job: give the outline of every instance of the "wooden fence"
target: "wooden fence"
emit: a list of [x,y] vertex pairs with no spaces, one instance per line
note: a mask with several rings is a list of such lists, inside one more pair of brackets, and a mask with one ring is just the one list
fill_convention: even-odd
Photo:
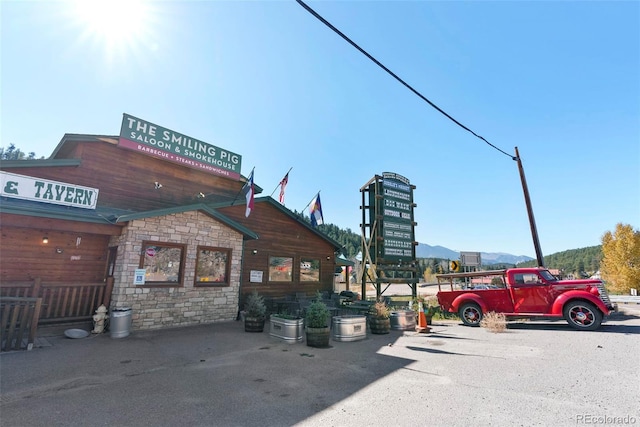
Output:
[[31,350],[35,341],[36,334],[42,302],[42,298],[12,297],[1,297],[0,302],[0,351],[20,350],[25,348]]
[[113,285],[113,278],[108,278],[105,282],[93,283],[44,283],[38,278],[31,282],[0,283],[0,297],[3,301],[7,298],[41,298],[42,302],[39,314],[39,324],[67,323],[90,320],[98,307],[102,304],[109,306]]

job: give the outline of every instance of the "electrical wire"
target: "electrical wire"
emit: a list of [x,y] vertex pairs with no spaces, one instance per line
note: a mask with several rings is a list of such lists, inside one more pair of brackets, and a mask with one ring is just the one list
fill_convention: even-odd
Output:
[[513,160],[517,160],[517,158],[497,147],[458,121],[435,104],[394,73],[339,30],[301,0],[296,0],[298,4],[299,4],[312,15],[332,30],[359,51],[381,68],[403,85],[443,115],[463,129],[469,132],[476,137],[480,139],[490,146]]

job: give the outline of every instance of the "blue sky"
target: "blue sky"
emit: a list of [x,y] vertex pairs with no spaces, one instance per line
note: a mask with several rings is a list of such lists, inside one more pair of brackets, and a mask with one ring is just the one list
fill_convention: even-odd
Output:
[[[48,157],[65,133],[118,135],[124,112],[242,155],[242,174],[246,176],[255,166],[255,181],[269,196],[290,167],[285,206],[300,212],[320,190],[325,221],[360,233],[361,187],[376,174],[395,171],[415,184],[416,240],[461,251],[503,252],[536,257],[516,162],[459,127],[414,95],[293,1],[184,1],[128,2],[125,9],[82,12],[82,3],[67,1],[1,1],[1,142],[3,148],[12,143],[23,151]],[[308,5],[435,104],[509,155],[518,147],[524,166],[543,254],[601,244],[601,236],[620,222],[640,227],[640,2],[571,1],[511,2],[461,1],[307,1]]]

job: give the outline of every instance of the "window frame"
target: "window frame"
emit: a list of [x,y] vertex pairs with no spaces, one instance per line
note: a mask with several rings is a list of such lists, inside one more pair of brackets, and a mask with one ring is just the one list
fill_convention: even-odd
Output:
[[[136,285],[140,287],[184,287],[184,274],[186,259],[187,245],[183,244],[157,241],[143,241],[142,244],[139,265],[139,269],[145,269],[145,281],[144,285]],[[149,247],[171,248],[173,249],[177,248],[181,250],[180,257],[180,265],[178,269],[177,281],[151,281],[147,280],[146,271],[145,261],[147,256],[146,253]]]
[[[322,269],[321,268],[322,264],[320,258],[306,257],[300,257],[300,261],[299,265],[300,265],[298,274],[299,282],[303,283],[321,283],[321,273]],[[302,266],[304,262],[309,262],[311,266],[309,270],[313,271],[317,270],[317,280],[315,279],[313,280],[303,279],[303,270]],[[315,270],[313,267],[313,262],[317,262],[317,268]]]
[[[269,255],[268,258],[268,268],[267,273],[268,271],[267,283],[289,283],[294,284],[294,263],[295,257],[291,256]],[[272,280],[272,260],[273,258],[287,259],[291,260],[290,269],[289,280]]]
[[[196,258],[194,280],[194,287],[227,287],[231,286],[230,280],[232,257],[232,250],[229,248],[206,246],[197,246],[196,251]],[[207,251],[225,253],[226,257],[224,271],[225,269],[225,281],[206,281],[198,280],[198,270],[202,251]]]

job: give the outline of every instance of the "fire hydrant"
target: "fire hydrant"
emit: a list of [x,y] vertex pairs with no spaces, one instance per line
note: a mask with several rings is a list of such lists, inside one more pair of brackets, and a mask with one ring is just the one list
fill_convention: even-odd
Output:
[[98,334],[104,332],[104,324],[107,317],[107,309],[103,304],[96,310],[96,314],[93,317],[94,324],[94,328],[91,333]]

